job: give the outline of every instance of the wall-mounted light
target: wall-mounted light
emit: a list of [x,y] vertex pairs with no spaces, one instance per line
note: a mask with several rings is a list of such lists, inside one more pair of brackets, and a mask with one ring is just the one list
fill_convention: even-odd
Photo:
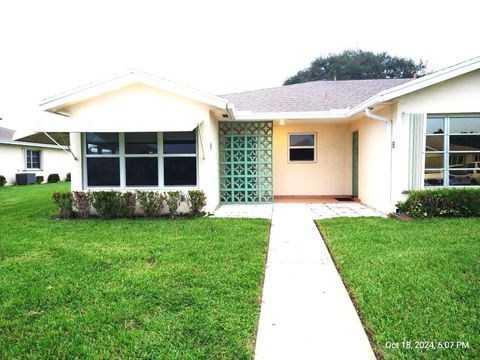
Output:
[[280,120],[279,123],[280,126],[284,126],[285,124],[285,120]]

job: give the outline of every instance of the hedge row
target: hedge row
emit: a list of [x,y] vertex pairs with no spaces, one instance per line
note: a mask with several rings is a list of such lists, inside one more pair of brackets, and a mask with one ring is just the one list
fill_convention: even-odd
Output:
[[[60,177],[59,175],[55,173],[56,174],[50,174],[47,179],[48,184],[49,183],[56,183],[60,181]],[[7,182],[5,176],[1,175],[0,176],[0,187],[4,186]],[[36,176],[36,184],[40,184],[44,182],[44,177],[42,176]],[[71,179],[71,174],[67,172],[65,181],[70,183]]]
[[415,218],[448,217],[465,217],[480,216],[480,188],[451,188],[449,189],[421,190],[407,192],[409,196],[405,202],[400,202],[396,205],[399,212],[409,215]]
[[178,191],[163,192],[149,191],[123,192],[116,191],[70,192],[55,192],[52,197],[60,212],[59,217],[66,219],[75,217],[81,219],[86,219],[91,217],[91,208],[93,207],[101,219],[126,218],[130,218],[134,217],[137,209],[140,209],[143,216],[149,219],[160,217],[166,209],[173,220],[176,217],[178,209],[183,202],[188,206],[190,214],[194,216],[203,215],[202,210],[206,204],[206,197],[203,191],[199,190],[193,190],[186,193]]

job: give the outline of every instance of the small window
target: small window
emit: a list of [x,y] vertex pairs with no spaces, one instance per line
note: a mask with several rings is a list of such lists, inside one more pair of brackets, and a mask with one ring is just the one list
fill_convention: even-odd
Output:
[[312,133],[307,133],[303,134],[289,134],[289,162],[314,162],[316,159],[315,155],[316,153],[316,134]]
[[41,151],[39,150],[26,150],[26,168],[29,169],[40,169],[41,167]]

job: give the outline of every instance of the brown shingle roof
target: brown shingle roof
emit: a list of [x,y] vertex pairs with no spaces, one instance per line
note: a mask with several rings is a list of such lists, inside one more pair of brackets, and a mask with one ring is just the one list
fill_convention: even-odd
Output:
[[13,140],[13,137],[15,132],[14,130],[2,127],[0,127],[0,140],[9,141]]
[[377,79],[371,80],[314,81],[273,88],[263,89],[231,94],[220,95],[233,103],[237,111],[268,112],[313,111],[328,111],[334,109],[344,109],[353,107],[361,103],[379,92],[407,82],[413,79]]

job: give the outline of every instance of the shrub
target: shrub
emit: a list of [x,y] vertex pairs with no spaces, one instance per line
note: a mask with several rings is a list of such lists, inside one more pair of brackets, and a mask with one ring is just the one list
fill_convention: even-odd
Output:
[[104,219],[109,219],[116,218],[120,216],[122,211],[122,200],[120,192],[112,191],[95,191],[90,194],[92,204],[95,209],[100,217]]
[[187,197],[187,201],[190,207],[192,215],[194,216],[198,216],[202,213],[202,209],[206,206],[206,197],[205,193],[201,190],[189,190],[188,193]]
[[136,209],[136,194],[132,192],[123,192],[125,193],[121,193],[121,203],[120,216],[123,217],[129,217],[129,218],[133,217]]
[[401,212],[416,218],[435,217],[461,217],[480,216],[480,189],[464,188],[448,189],[424,190],[412,191],[408,193],[409,197],[406,201],[397,203],[397,209]]
[[83,219],[87,219],[90,215],[91,202],[90,199],[90,193],[88,193],[80,191],[75,191],[71,194],[73,194],[73,198],[74,208],[76,209],[78,218]]
[[44,182],[44,177],[42,176],[36,176],[36,184],[40,184]]
[[159,216],[164,205],[165,201],[165,196],[164,194],[152,191],[137,191],[137,197],[143,214],[145,218],[149,219],[154,218]]
[[1,175],[0,176],[0,187],[3,187],[6,183],[7,182],[5,176]]
[[71,217],[73,213],[73,209],[72,206],[73,202],[72,193],[70,192],[54,192],[52,196],[53,200],[58,207],[60,211],[60,217],[64,219],[67,219]]
[[50,174],[47,179],[47,182],[50,183],[58,183],[60,180],[60,178],[58,174],[54,173],[55,174]]
[[66,182],[70,182],[71,180],[71,173],[67,173],[66,176],[65,180]]
[[169,191],[171,192],[167,192],[166,199],[166,204],[171,218],[174,219],[178,208],[180,206],[181,202],[185,200],[185,197],[183,193],[179,191]]

